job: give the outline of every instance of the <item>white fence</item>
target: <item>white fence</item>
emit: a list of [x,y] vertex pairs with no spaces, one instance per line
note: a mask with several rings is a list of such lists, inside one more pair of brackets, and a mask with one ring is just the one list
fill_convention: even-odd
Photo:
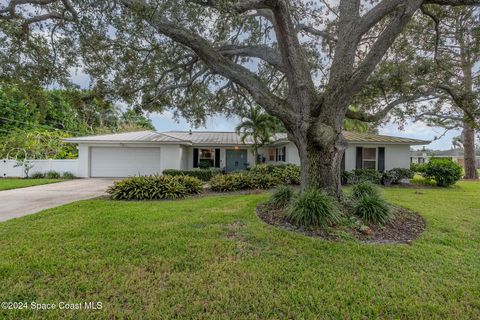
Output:
[[[72,173],[78,177],[78,159],[70,160],[63,160],[49,159],[47,160],[31,160],[33,166],[29,173],[30,175],[37,172],[45,173],[49,171],[55,171],[61,173],[68,172]],[[7,160],[3,159],[5,160],[0,160],[0,177],[24,177],[24,172],[23,167],[15,167],[17,161],[13,160]]]

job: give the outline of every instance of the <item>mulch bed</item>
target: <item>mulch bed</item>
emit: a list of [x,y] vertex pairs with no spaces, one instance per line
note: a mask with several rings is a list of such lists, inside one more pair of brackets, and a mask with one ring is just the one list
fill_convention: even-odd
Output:
[[256,211],[258,216],[266,223],[285,230],[294,232],[298,232],[308,236],[321,238],[332,241],[339,241],[342,239],[337,231],[346,232],[358,240],[367,243],[410,243],[418,238],[426,228],[426,222],[420,215],[400,207],[394,207],[394,218],[387,224],[383,226],[375,225],[365,225],[369,228],[356,229],[350,228],[344,226],[334,227],[328,230],[323,229],[319,227],[313,228],[300,227],[291,224],[285,217],[283,209],[274,208],[265,203],[258,205]]

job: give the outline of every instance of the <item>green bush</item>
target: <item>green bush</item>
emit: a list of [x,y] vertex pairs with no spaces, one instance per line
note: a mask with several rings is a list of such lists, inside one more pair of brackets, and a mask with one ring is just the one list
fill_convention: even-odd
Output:
[[360,199],[366,196],[379,196],[379,189],[372,183],[368,181],[365,181],[361,183],[353,186],[352,191],[352,196],[356,199]]
[[296,185],[300,185],[300,167],[296,165],[292,164],[281,165],[265,164],[260,164],[251,168],[249,171],[254,174],[258,174],[262,175],[267,174],[271,175],[279,180],[281,183],[289,185],[291,184]]
[[253,188],[258,189],[270,189],[280,184],[280,180],[276,177],[272,175],[268,174],[254,174],[250,173],[249,175],[251,176]]
[[45,177],[46,176],[42,173],[40,172],[36,172],[30,175],[31,180],[32,179],[41,179]]
[[415,173],[411,169],[403,168],[395,168],[388,171],[387,172],[394,178],[392,182],[392,183],[397,184],[403,179],[411,179],[413,178]]
[[51,170],[52,171],[48,171],[45,175],[45,178],[50,179],[59,179],[61,178],[61,174],[58,172]]
[[349,179],[349,183],[353,184],[357,184],[361,183],[365,181],[369,181],[376,184],[380,184],[381,182],[382,177],[382,173],[372,169],[356,169],[351,171]]
[[211,190],[221,192],[235,191],[253,188],[253,181],[252,176],[245,172],[237,172],[239,173],[234,173],[223,175],[216,175],[209,181]]
[[185,176],[180,175],[182,176],[176,176],[175,179],[186,188],[188,193],[191,194],[195,194],[200,193],[200,192],[203,188],[203,184],[201,180],[195,177],[185,175]]
[[154,175],[150,176],[140,176],[128,178],[118,182],[115,182],[113,186],[108,189],[108,192],[113,200],[148,200],[171,199],[181,198],[191,194],[201,193],[202,189],[202,182],[194,177],[178,176],[165,176]]
[[69,172],[65,172],[62,174],[62,178],[65,179],[75,179],[76,177],[73,173]]
[[411,163],[410,168],[410,170],[414,172],[415,173],[424,173],[426,169],[426,163]]
[[357,199],[353,208],[353,214],[357,216],[367,223],[383,224],[387,222],[391,217],[390,208],[386,201],[377,195],[372,195],[366,194],[362,197]]
[[174,176],[181,176],[183,175],[188,176],[195,177],[203,181],[208,181],[214,176],[221,174],[221,170],[217,168],[211,168],[209,169],[185,170],[167,169],[163,171],[164,176],[165,175]]
[[270,204],[276,207],[283,208],[287,206],[290,202],[294,195],[294,192],[292,188],[288,186],[280,186],[274,191],[269,200],[269,204]]
[[311,191],[306,191],[293,198],[291,203],[287,211],[287,217],[293,224],[303,226],[324,226],[336,224],[341,221],[341,213],[338,207],[335,199],[323,192],[318,190],[309,190]]
[[425,168],[424,177],[427,179],[432,179],[436,181],[437,186],[446,187],[454,184],[462,178],[463,170],[461,166],[449,159],[432,158],[426,165]]

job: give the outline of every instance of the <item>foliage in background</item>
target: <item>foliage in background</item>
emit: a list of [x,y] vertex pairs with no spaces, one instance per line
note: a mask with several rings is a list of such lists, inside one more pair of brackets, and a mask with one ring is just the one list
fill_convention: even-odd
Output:
[[269,174],[275,177],[280,180],[283,184],[292,185],[300,185],[300,166],[293,164],[278,165],[270,164],[260,164],[251,168],[250,172],[261,175],[265,174]]
[[252,148],[254,155],[255,163],[259,163],[261,159],[259,159],[258,149],[268,143],[269,143],[270,139],[275,133],[275,129],[278,125],[278,121],[276,121],[274,117],[266,113],[259,107],[251,107],[243,116],[241,122],[236,126],[235,131],[241,135],[241,140],[244,144],[251,139],[252,143]]
[[141,111],[130,109],[123,112],[119,107],[104,99],[95,95],[93,91],[71,89],[65,90],[49,90],[33,87],[27,87],[23,84],[7,84],[0,81],[0,158],[28,157],[34,159],[69,159],[77,157],[77,150],[75,145],[61,143],[62,138],[75,136],[154,129],[150,119],[146,118]]

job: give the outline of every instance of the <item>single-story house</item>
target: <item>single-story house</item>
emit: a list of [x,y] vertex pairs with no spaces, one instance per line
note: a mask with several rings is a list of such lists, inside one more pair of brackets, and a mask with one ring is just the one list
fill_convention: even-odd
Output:
[[[241,142],[240,135],[234,132],[178,131],[158,132],[146,131],[104,135],[80,137],[64,139],[65,142],[78,144],[79,154],[78,177],[124,177],[138,175],[158,174],[167,169],[177,169],[188,170],[206,166],[222,168],[229,172],[244,169],[254,164],[255,160],[251,146],[253,141]],[[410,145],[428,145],[429,141],[364,133],[345,132],[344,134],[349,144],[342,162],[342,167],[348,171],[357,168],[367,168],[381,171],[399,167],[408,168],[410,164]],[[300,164],[299,154],[295,145],[287,139],[287,134],[281,133],[273,136],[269,144],[258,151],[263,162],[279,164],[286,163]]]
[[[449,159],[457,163],[464,168],[465,163],[464,156],[464,148],[453,148],[448,150],[425,150],[427,149],[411,151],[411,163],[427,163],[432,158],[444,158]],[[476,159],[477,167],[480,162],[480,149],[476,149]]]

